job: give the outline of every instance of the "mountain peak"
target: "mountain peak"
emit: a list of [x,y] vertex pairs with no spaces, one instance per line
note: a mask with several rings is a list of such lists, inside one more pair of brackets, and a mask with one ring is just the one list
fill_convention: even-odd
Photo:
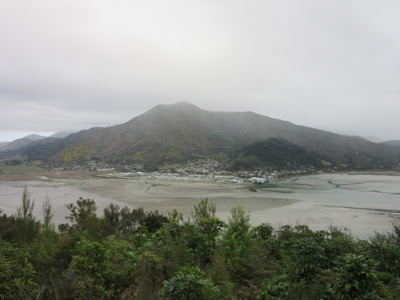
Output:
[[[140,116],[139,117],[143,119],[154,118],[158,118],[162,116],[165,117],[169,117],[173,118],[173,116],[194,116],[199,115],[206,111],[190,103],[186,102],[178,102],[173,104],[159,104]],[[128,122],[136,121],[136,118],[135,118]]]
[[160,109],[185,111],[196,111],[203,110],[198,107],[188,102],[186,102],[182,101],[184,102],[179,102],[171,104],[161,104],[154,107],[154,109]]
[[76,133],[74,132],[59,132],[55,133],[49,137],[58,138],[64,138],[72,134],[72,133]]
[[45,138],[47,137],[39,135],[37,134],[31,134],[24,137],[24,139],[26,139],[34,141],[40,140]]
[[[207,111],[187,102],[179,102],[173,104],[159,105],[123,124],[107,128],[98,128],[80,132],[52,144],[52,149],[47,153],[57,159],[68,144],[80,143],[96,151],[96,157],[129,160],[151,165],[160,165],[164,163],[187,161],[197,157],[212,157],[219,153],[231,154],[247,145],[272,138],[281,138],[300,147],[304,148],[332,163],[359,168],[384,167],[395,166],[400,163],[399,153],[396,148],[370,142],[360,139],[338,135],[323,131],[293,124],[289,122],[270,118],[259,114],[246,112],[217,112]],[[34,160],[34,156],[27,153],[28,157]],[[287,150],[286,144],[282,147]],[[283,144],[279,142],[276,146]]]

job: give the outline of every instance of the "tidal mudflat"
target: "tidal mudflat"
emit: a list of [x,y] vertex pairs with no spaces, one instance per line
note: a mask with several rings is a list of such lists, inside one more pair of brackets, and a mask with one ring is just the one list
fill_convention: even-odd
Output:
[[27,187],[35,201],[35,214],[41,218],[41,204],[47,195],[52,202],[55,210],[54,220],[57,224],[63,223],[68,212],[64,205],[76,201],[79,197],[95,199],[100,214],[105,206],[112,202],[122,207],[127,206],[131,208],[142,207],[146,210],[157,210],[164,215],[175,208],[189,218],[193,206],[202,198],[208,198],[217,204],[217,215],[224,220],[228,219],[232,207],[240,203],[250,213],[252,225],[268,222],[277,227],[286,224],[293,225],[304,224],[315,230],[326,229],[330,226],[346,227],[356,236],[365,239],[377,232],[382,232],[390,229],[392,221],[400,216],[400,176],[370,175],[358,174],[354,175],[344,174],[319,174],[321,175],[302,176],[277,182],[276,185],[254,191],[249,190],[250,184],[240,184],[201,182],[190,182],[131,179],[113,179],[89,177],[82,179],[52,177],[51,175],[14,181],[10,180],[0,182],[0,208],[7,214],[13,214],[19,206],[23,188]]

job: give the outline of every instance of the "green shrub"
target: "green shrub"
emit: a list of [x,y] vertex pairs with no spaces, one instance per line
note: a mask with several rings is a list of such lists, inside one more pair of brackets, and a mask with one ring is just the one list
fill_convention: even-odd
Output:
[[38,293],[38,286],[35,282],[35,271],[32,265],[28,260],[28,256],[26,252],[17,248],[11,244],[0,240],[0,299],[35,299]]
[[338,297],[338,299],[382,299],[378,294],[380,284],[375,269],[376,265],[375,261],[362,255],[350,254],[346,254],[337,261],[338,266],[335,269],[338,275],[338,280],[334,287],[334,290]]
[[171,279],[164,282],[161,290],[160,291],[160,296],[162,299],[179,300],[192,300],[202,299],[206,300],[210,299],[217,299],[220,293],[219,290],[211,280],[207,277],[205,273],[201,271],[198,267],[182,267]]

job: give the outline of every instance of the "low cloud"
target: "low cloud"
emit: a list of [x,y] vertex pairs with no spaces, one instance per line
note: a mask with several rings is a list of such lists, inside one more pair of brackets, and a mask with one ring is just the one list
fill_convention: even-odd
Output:
[[0,5],[0,35],[2,42],[0,49],[0,141],[2,132],[20,130],[34,132],[84,129],[93,126],[107,126],[124,122],[160,103],[187,101],[205,109],[231,111],[251,111],[309,126],[363,135],[376,135],[386,139],[399,138],[400,119],[395,115],[400,109],[399,95],[400,59],[398,52],[400,41],[400,5],[394,1],[379,2],[371,1],[337,1],[328,3],[319,1],[246,2],[240,1],[153,1],[140,3],[119,1],[43,1],[39,3],[5,0]]

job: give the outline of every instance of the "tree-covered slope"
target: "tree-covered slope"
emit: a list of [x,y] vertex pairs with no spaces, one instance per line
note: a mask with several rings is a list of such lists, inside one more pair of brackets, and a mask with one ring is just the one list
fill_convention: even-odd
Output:
[[232,166],[233,170],[244,169],[250,169],[256,167],[263,167],[267,166],[273,168],[292,168],[309,167],[311,166],[318,167],[322,166],[323,157],[304,148],[296,145],[281,138],[270,138],[263,141],[253,143],[242,148],[235,156]]
[[400,140],[389,140],[391,141],[386,141],[381,144],[389,145],[397,147],[400,147]]
[[[295,125],[289,122],[271,118],[251,112],[214,112],[206,111],[188,103],[178,103],[173,105],[159,105],[145,113],[123,124],[106,128],[94,128],[70,135],[54,146],[53,159],[59,159],[62,151],[69,144],[83,144],[96,152],[94,156],[128,160],[145,159],[157,162],[168,161],[172,156],[176,161],[184,160],[199,156],[208,156],[223,152],[231,155],[236,151],[246,145],[273,137],[282,138],[288,141],[324,157],[335,163],[357,167],[391,167],[397,165],[400,161],[400,151],[392,147],[302,126]],[[32,156],[32,151],[27,151],[27,156]]]

